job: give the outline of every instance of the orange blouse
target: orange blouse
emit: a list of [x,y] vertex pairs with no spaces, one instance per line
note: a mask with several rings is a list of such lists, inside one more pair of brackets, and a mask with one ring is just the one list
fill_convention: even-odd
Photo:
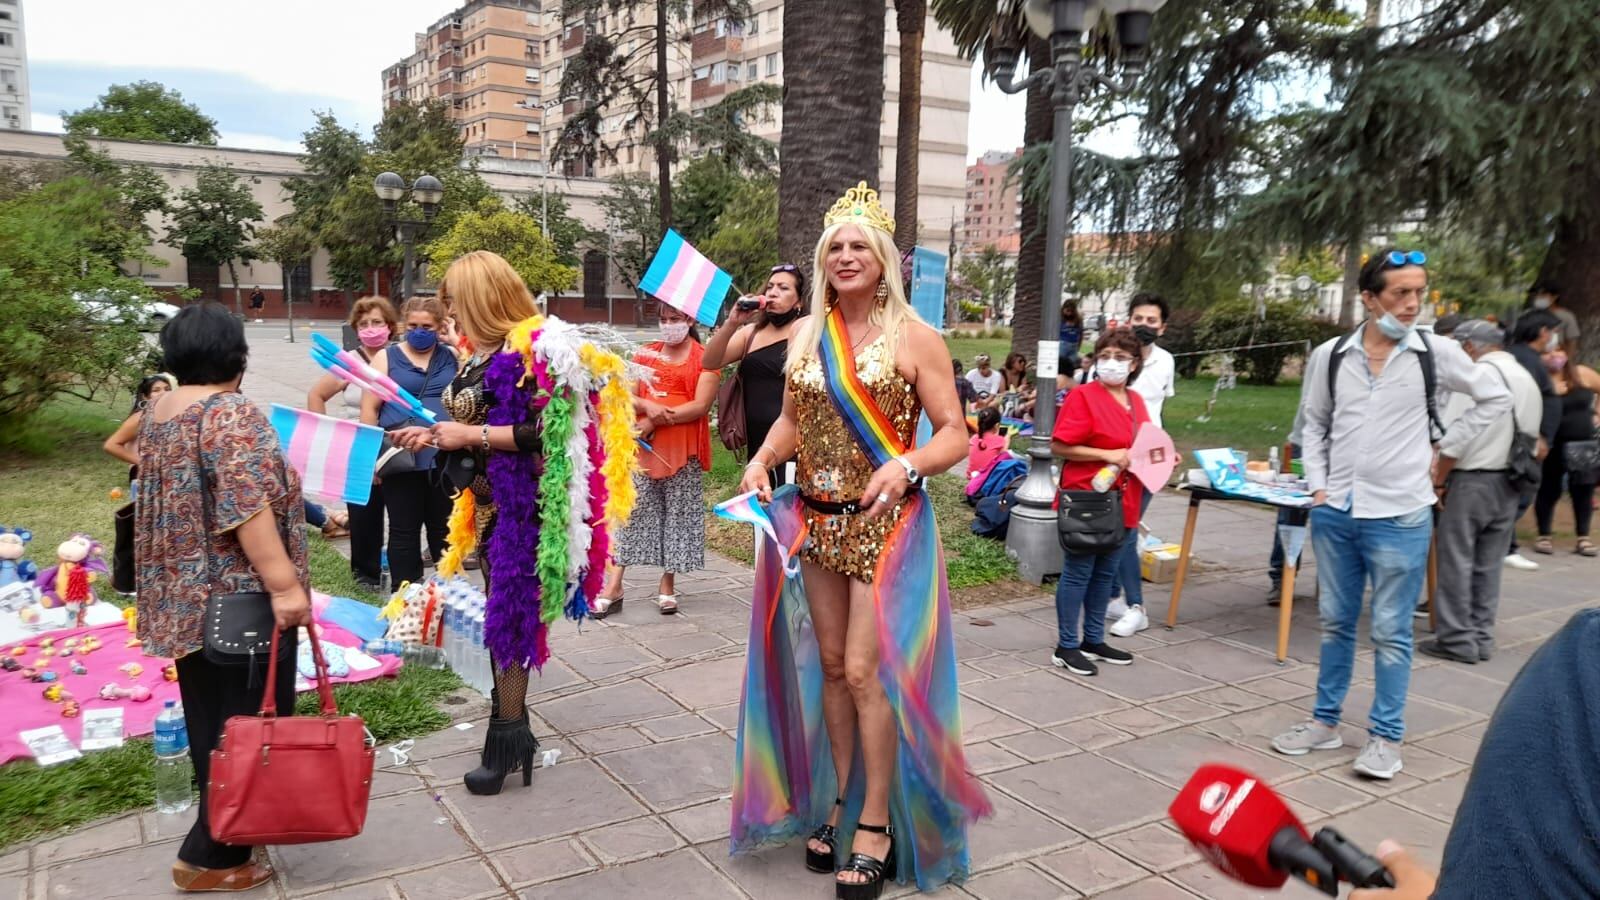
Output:
[[[646,440],[651,450],[640,449],[642,467],[651,479],[660,480],[675,474],[693,459],[697,459],[703,471],[710,471],[712,458],[708,415],[704,415],[692,422],[658,426]],[[647,384],[641,381],[636,388],[637,394],[667,406],[677,406],[693,401],[702,371],[704,348],[698,341],[691,341],[688,355],[682,362],[674,364],[663,359],[664,344],[658,341],[645,345],[635,356],[635,361],[654,370],[653,383]]]

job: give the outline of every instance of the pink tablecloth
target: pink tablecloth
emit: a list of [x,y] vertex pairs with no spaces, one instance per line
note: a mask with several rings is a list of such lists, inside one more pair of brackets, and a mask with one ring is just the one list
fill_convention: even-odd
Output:
[[[177,683],[164,681],[162,670],[171,660],[144,656],[140,648],[125,646],[131,636],[122,622],[100,626],[51,632],[44,636],[53,638],[58,652],[66,638],[94,634],[102,641],[102,648],[90,654],[63,659],[58,655],[50,659],[50,670],[57,673],[59,681],[86,710],[121,706],[124,710],[124,733],[129,737],[152,734],[154,721],[166,699],[180,700]],[[43,699],[46,684],[30,682],[19,672],[0,672],[0,765],[32,754],[19,737],[21,732],[58,723],[75,746],[81,739],[82,719],[61,717],[61,705]],[[153,698],[140,704],[127,700],[102,700],[97,696],[102,685],[113,681],[126,688],[138,683],[150,688]],[[378,655],[379,667],[331,679],[334,684],[364,681],[394,673],[401,665],[400,658]],[[348,647],[359,647],[362,641],[341,627],[324,624],[322,641]],[[25,651],[17,660],[25,666],[39,657],[38,636],[26,642]],[[144,668],[136,680],[119,671],[120,665],[134,661]],[[81,660],[88,673],[81,675],[71,674],[71,661]],[[0,651],[9,654],[16,643],[0,646]]]

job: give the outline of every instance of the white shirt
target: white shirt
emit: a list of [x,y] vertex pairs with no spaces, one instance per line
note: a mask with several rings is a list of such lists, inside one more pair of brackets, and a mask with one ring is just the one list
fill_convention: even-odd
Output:
[[[1513,417],[1517,429],[1532,439],[1539,436],[1543,408],[1541,394],[1533,378],[1510,353],[1494,350],[1479,359],[1478,367],[1493,369],[1503,376],[1512,393],[1514,416],[1501,416],[1489,424],[1463,451],[1455,467],[1455,471],[1494,471],[1506,469],[1513,436]],[[1451,392],[1447,396],[1440,414],[1448,429],[1474,405],[1473,398],[1467,394]]]
[[1162,427],[1161,414],[1165,399],[1175,396],[1175,360],[1171,353],[1156,345],[1149,345],[1149,356],[1144,357],[1142,366],[1136,378],[1129,386],[1143,398],[1152,424],[1158,428]]
[[985,376],[975,367],[966,374],[966,379],[978,394],[993,396],[1000,393],[1004,383],[1004,378],[1000,370],[991,368],[989,376]]
[[[1330,400],[1327,366],[1338,337],[1314,349],[1305,369],[1301,401],[1304,411],[1302,458],[1311,492],[1326,490],[1329,505],[1363,519],[1391,518],[1412,513],[1436,502],[1431,477],[1432,452],[1420,356],[1429,350],[1417,332],[1410,332],[1390,355],[1379,376],[1372,377],[1362,339],[1365,323],[1348,343],[1338,372],[1337,409]],[[1458,459],[1485,427],[1511,410],[1511,395],[1493,371],[1477,367],[1454,340],[1433,337],[1431,344],[1438,387],[1469,395],[1475,404],[1452,423],[1438,448],[1441,454]]]

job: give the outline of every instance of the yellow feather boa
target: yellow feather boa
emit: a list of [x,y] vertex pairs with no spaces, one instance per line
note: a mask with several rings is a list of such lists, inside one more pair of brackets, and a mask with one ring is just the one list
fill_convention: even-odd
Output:
[[607,497],[604,512],[606,520],[620,526],[629,518],[637,500],[633,477],[638,468],[637,457],[638,453],[631,387],[625,375],[626,367],[620,356],[586,344],[579,352],[585,366],[605,381],[600,391],[599,410],[599,431],[605,453],[601,471],[607,487]]
[[462,572],[465,559],[475,548],[477,539],[476,530],[476,508],[475,497],[470,489],[458,491],[449,517],[447,537],[448,546],[437,566],[438,575],[448,578]]

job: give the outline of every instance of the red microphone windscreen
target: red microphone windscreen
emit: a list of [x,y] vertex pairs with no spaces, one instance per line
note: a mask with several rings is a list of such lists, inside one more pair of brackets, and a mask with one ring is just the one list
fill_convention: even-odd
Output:
[[1169,814],[1179,829],[1204,858],[1229,877],[1252,886],[1275,888],[1284,885],[1288,873],[1275,867],[1269,859],[1269,849],[1275,834],[1290,826],[1302,835],[1306,832],[1289,808],[1265,783],[1247,772],[1225,765],[1209,764],[1198,769],[1169,807]]

